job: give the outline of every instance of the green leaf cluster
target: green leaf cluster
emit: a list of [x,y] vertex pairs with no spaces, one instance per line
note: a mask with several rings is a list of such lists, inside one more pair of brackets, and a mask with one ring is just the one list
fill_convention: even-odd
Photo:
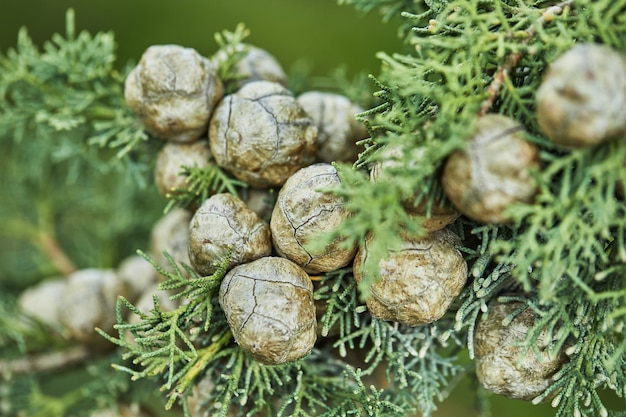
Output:
[[[3,151],[0,157],[0,174],[4,181],[0,194],[0,259],[5,286],[21,289],[43,276],[65,274],[78,267],[110,267],[140,246],[158,212],[154,209],[157,196],[145,188],[155,152],[140,124],[124,104],[123,89],[124,73],[114,67],[116,45],[112,33],[90,34],[86,32],[76,33],[73,11],[68,11],[66,35],[55,34],[39,51],[23,28],[19,33],[17,47],[0,56],[0,141]],[[145,189],[141,198],[136,192]]]
[[[147,384],[132,386],[109,367],[111,356],[99,354],[88,355],[86,349],[69,340],[60,331],[24,315],[16,301],[18,292],[46,277],[67,275],[77,269],[90,267],[111,268],[141,245],[145,247],[150,228],[160,212],[159,196],[148,188],[155,149],[139,122],[124,105],[123,84],[127,69],[115,68],[115,39],[111,33],[92,34],[76,29],[72,10],[67,13],[65,34],[56,34],[40,48],[33,43],[25,28],[19,31],[16,47],[0,54],[0,175],[3,180],[0,189],[0,337],[1,374],[0,389],[0,415],[85,415],[85,411],[104,407],[117,408],[117,401],[135,401],[139,393],[145,397]],[[57,373],[48,370],[72,362],[72,357],[88,357],[91,364],[79,370],[69,368]]]
[[[184,289],[171,298],[176,299],[184,298],[189,300],[173,311],[167,311],[161,308],[158,298],[154,295],[154,308],[148,313],[142,312],[122,296],[117,303],[117,323],[118,337],[113,337],[99,329],[96,330],[105,338],[127,350],[122,359],[130,359],[142,369],[138,370],[125,366],[118,366],[118,368],[131,374],[134,380],[163,374],[166,378],[161,390],[170,391],[169,409],[176,399],[185,392],[193,380],[215,356],[233,338],[224,319],[218,326],[212,323],[216,295],[230,259],[230,255],[212,276],[206,277],[199,277],[188,264],[181,267],[166,253],[166,257],[172,268],[172,272],[166,270],[146,255],[141,253],[166,279],[159,287],[164,290]],[[199,350],[194,345],[195,339],[200,336],[211,340],[209,345]],[[124,306],[138,317],[138,322],[133,323],[127,317]],[[185,278],[187,273],[192,278]]]
[[145,381],[131,384],[126,375],[111,368],[110,364],[116,354],[108,354],[91,360],[89,364],[78,369],[71,369],[61,373],[48,373],[36,376],[28,375],[14,376],[8,384],[5,380],[0,381],[0,409],[4,416],[21,416],[25,415],[37,417],[59,416],[76,417],[91,415],[87,410],[94,410],[94,415],[100,410],[118,411],[122,404],[152,403],[155,409],[162,408],[162,401],[155,394],[153,381]]
[[[539,190],[535,203],[510,208],[513,223],[499,226],[483,225],[461,218],[453,227],[464,241],[460,248],[468,261],[471,280],[459,299],[454,331],[466,341],[473,356],[473,334],[476,321],[487,313],[491,299],[524,301],[539,316],[524,343],[530,351],[542,331],[553,335],[552,351],[566,350],[569,363],[554,376],[554,383],[536,402],[551,396],[558,415],[608,415],[598,393],[607,389],[624,399],[626,349],[623,333],[626,294],[624,236],[626,221],[623,188],[626,137],[587,150],[570,150],[549,143],[537,125],[534,96],[550,63],[576,43],[597,42],[626,53],[626,1],[509,1],[463,0],[457,1],[424,1],[425,10],[420,12],[406,8],[403,15],[413,26],[406,38],[407,53],[391,54],[379,53],[383,66],[374,81],[381,104],[359,115],[369,125],[371,137],[355,167],[339,169],[343,185],[333,192],[344,197],[353,215],[333,236],[344,235],[348,241],[362,242],[368,234],[382,237],[377,245],[367,245],[371,255],[370,271],[397,244],[402,233],[420,234],[421,219],[406,214],[403,202],[435,204],[445,201],[439,180],[447,156],[456,149],[462,148],[478,115],[494,112],[512,117],[525,126],[527,139],[541,148],[541,166],[535,177]],[[390,146],[401,149],[397,166],[390,170],[394,180],[382,185],[368,180],[366,170],[382,159],[380,150]],[[369,282],[362,283],[361,293],[367,297]],[[361,2],[376,8],[380,2]],[[414,163],[417,150],[420,163]]]
[[[148,313],[142,312],[122,297],[118,304],[118,336],[101,335],[125,349],[122,359],[132,360],[132,365],[115,365],[118,369],[130,373],[133,380],[158,377],[164,381],[161,390],[168,393],[168,409],[179,400],[188,413],[188,397],[194,397],[204,411],[219,416],[236,415],[323,416],[365,415],[370,416],[404,416],[419,409],[424,415],[431,415],[436,408],[433,399],[444,400],[457,376],[465,372],[451,353],[451,348],[458,350],[460,340],[448,341],[449,337],[436,326],[409,328],[377,320],[371,317],[359,299],[350,267],[323,275],[315,294],[316,303],[326,310],[320,319],[320,339],[310,355],[296,362],[274,366],[262,365],[236,345],[217,300],[217,294],[228,260],[210,277],[199,277],[187,265],[178,265],[168,256],[173,272],[169,272],[153,262],[154,267],[167,278],[160,286],[162,290],[176,290],[171,298],[188,300],[172,311],[164,311],[155,296],[153,310]],[[133,320],[123,313],[128,310],[140,319]],[[385,388],[375,387],[385,380]]]
[[[210,381],[199,403],[206,415],[347,416],[404,416],[414,413],[430,416],[460,378],[474,372],[461,358],[467,348],[472,359],[475,327],[494,301],[518,301],[536,313],[537,319],[527,335],[524,352],[532,354],[542,333],[551,335],[550,350],[567,354],[567,361],[536,401],[551,401],[557,416],[619,416],[619,410],[609,410],[601,395],[604,390],[626,399],[626,341],[622,333],[626,318],[625,237],[626,137],[586,150],[570,150],[551,144],[543,135],[536,120],[534,95],[550,62],[578,42],[599,42],[626,53],[626,1],[464,0],[344,0],[364,12],[379,9],[385,19],[399,18],[406,51],[396,54],[380,53],[381,73],[370,80],[377,90],[368,110],[358,116],[368,127],[371,137],[362,142],[365,148],[354,166],[336,165],[343,184],[332,192],[343,197],[352,215],[330,238],[342,236],[347,244],[362,244],[369,234],[376,235],[366,267],[371,268],[400,242],[400,235],[424,236],[423,221],[436,206],[448,203],[440,183],[441,170],[449,154],[463,147],[478,115],[497,113],[510,116],[526,126],[526,138],[540,147],[542,167],[534,174],[539,190],[535,203],[511,207],[512,223],[504,225],[483,225],[462,217],[449,227],[461,237],[459,248],[469,265],[469,282],[452,309],[436,323],[413,328],[374,319],[364,303],[372,280],[356,284],[350,267],[322,275],[313,292],[319,312],[319,341],[310,355],[293,363],[271,367],[256,362],[236,345],[216,297],[228,260],[211,276],[203,277],[169,257],[170,270],[152,263],[165,280],[160,286],[181,304],[173,310],[164,309],[155,295],[153,310],[144,312],[122,297],[117,304],[117,336],[100,333],[125,351],[115,366],[136,380],[157,381],[168,398],[167,409],[179,404],[188,416],[195,389]],[[65,36],[57,35],[40,52],[22,30],[17,48],[0,57],[0,134],[2,175],[10,180],[0,193],[0,257],[17,288],[25,286],[29,278],[71,269],[74,265],[109,266],[130,247],[142,247],[133,236],[144,234],[153,219],[145,211],[160,206],[138,193],[157,150],[122,100],[125,71],[113,67],[115,44],[111,34],[76,34],[70,11]],[[194,205],[215,191],[237,192],[243,185],[215,166],[204,169],[185,167],[190,189],[172,193],[168,207]],[[68,412],[93,392],[99,399],[125,394],[129,387],[118,379],[54,400],[32,387],[18,386],[25,403],[54,414]],[[245,49],[240,47],[248,31],[241,25],[234,31],[215,36],[226,56],[218,71],[231,90],[238,81],[231,70]],[[0,333],[0,347],[23,344],[32,326],[9,320]],[[383,160],[389,147],[400,151],[389,172],[394,181],[372,182],[367,170]],[[362,80],[350,85],[339,71],[334,77],[352,98],[362,96]],[[426,206],[425,217],[407,213],[407,204]],[[61,247],[77,258],[70,260],[58,255]]]
[[[435,206],[447,203],[439,180],[447,155],[463,147],[478,115],[497,113],[513,117],[526,127],[526,138],[540,147],[542,167],[534,176],[540,190],[534,204],[511,207],[512,224],[483,225],[462,217],[450,227],[462,238],[459,247],[469,264],[469,283],[449,313],[434,324],[412,328],[380,321],[370,316],[362,300],[369,295],[370,280],[355,284],[350,268],[325,274],[314,294],[324,312],[319,321],[321,340],[310,356],[294,363],[271,368],[253,361],[231,341],[216,302],[212,322],[197,318],[211,337],[203,337],[199,351],[207,353],[203,375],[216,383],[204,400],[206,411],[217,409],[220,416],[233,412],[248,415],[405,415],[415,412],[430,416],[461,376],[473,372],[458,359],[466,347],[472,359],[475,323],[488,313],[491,301],[520,301],[538,317],[527,336],[524,352],[532,352],[542,332],[552,335],[551,351],[565,351],[569,361],[553,376],[553,383],[534,402],[550,399],[558,415],[618,415],[603,404],[600,392],[605,389],[624,399],[626,380],[623,329],[626,295],[624,276],[624,197],[619,194],[624,182],[624,138],[587,150],[574,151],[553,145],[544,137],[537,124],[533,97],[550,62],[578,42],[601,42],[623,52],[626,48],[625,2],[460,0],[413,2],[371,1],[352,2],[363,12],[379,8],[392,14],[403,11],[406,53],[392,55],[381,52],[382,72],[371,80],[378,90],[374,95],[378,101],[357,117],[368,125],[371,137],[363,142],[365,149],[354,166],[336,165],[343,185],[330,191],[343,197],[352,216],[328,238],[342,236],[347,244],[362,244],[369,234],[376,235],[378,244],[368,245],[370,269],[407,235],[422,236],[427,232],[421,224]],[[170,399],[190,395],[189,371],[198,358],[177,352],[173,363],[171,345],[156,345],[161,366],[130,371],[139,378],[166,371]],[[367,170],[384,159],[387,146],[400,150],[387,182],[371,182]],[[142,330],[165,329],[161,336],[172,338],[173,323],[189,323],[155,311]],[[406,205],[422,203],[427,210],[423,218],[407,212]],[[152,361],[154,350],[134,350],[136,356]],[[180,327],[180,339],[194,327]],[[366,389],[369,380],[379,388]],[[123,320],[117,327],[127,328]]]

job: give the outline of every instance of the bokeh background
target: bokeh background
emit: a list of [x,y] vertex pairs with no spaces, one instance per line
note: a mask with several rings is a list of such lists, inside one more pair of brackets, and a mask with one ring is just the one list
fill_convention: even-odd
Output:
[[[5,52],[16,43],[18,28],[25,26],[36,43],[40,45],[54,33],[63,32],[66,8],[72,7],[76,13],[77,29],[92,32],[113,31],[119,45],[117,61],[120,67],[129,62],[136,62],[147,47],[154,44],[172,43],[195,48],[203,55],[210,55],[218,48],[212,34],[225,29],[232,30],[242,21],[251,31],[249,42],[272,52],[288,72],[296,66],[307,65],[313,76],[324,76],[338,67],[344,67],[350,76],[362,72],[378,74],[380,65],[375,55],[379,50],[390,53],[402,51],[402,44],[397,33],[400,18],[385,23],[376,12],[363,16],[351,6],[337,4],[336,0],[231,0],[227,1],[207,0],[152,1],[144,0],[108,0],[72,1],[60,0],[18,1],[0,0],[0,51]],[[469,382],[466,378],[454,390],[435,415],[438,417],[471,416],[475,407]],[[533,406],[526,402],[509,400],[493,395],[492,416],[518,417],[532,415],[537,417],[554,415],[554,410],[548,405]]]
[[47,39],[55,32],[62,31],[65,11],[70,6],[76,11],[77,28],[92,31],[113,31],[119,44],[118,60],[121,64],[131,60],[137,61],[144,50],[152,44],[173,43],[195,48],[204,55],[210,55],[217,47],[212,34],[223,29],[233,30],[241,21],[251,30],[250,42],[271,51],[287,70],[299,61],[307,61],[315,74],[324,74],[339,65],[345,65],[350,73],[361,71],[377,72],[379,64],[374,55],[379,50],[390,51],[400,49],[400,42],[396,35],[396,25],[391,23],[383,24],[377,14],[359,15],[352,6],[338,6],[336,0],[182,0],[176,1],[108,0],[73,1],[61,0],[15,1],[2,0],[0,8],[0,49],[4,51],[15,43],[17,30],[25,25],[33,39],[39,43]]

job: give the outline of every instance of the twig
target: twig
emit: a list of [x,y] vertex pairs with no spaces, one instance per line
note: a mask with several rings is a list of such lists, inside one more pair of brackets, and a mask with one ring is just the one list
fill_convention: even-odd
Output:
[[54,232],[50,227],[41,226],[37,227],[29,222],[19,219],[12,219],[0,222],[0,236],[5,236],[25,240],[42,251],[59,272],[66,276],[76,271],[76,267],[61,247],[56,239]]
[[0,375],[24,374],[26,373],[47,371],[62,368],[84,362],[93,354],[90,350],[83,346],[76,347],[56,352],[48,352],[23,358],[12,360],[4,360],[0,361]]
[[[505,60],[504,65],[498,68],[491,83],[487,88],[487,93],[488,97],[482,102],[478,115],[481,116],[487,114],[492,107],[505,81],[509,76],[510,72],[516,67],[523,55],[523,52],[516,52],[508,55]],[[575,0],[567,0],[545,9],[538,21],[538,26],[542,26],[552,21],[554,17],[562,14],[564,9],[574,4]],[[536,26],[532,26],[526,30],[527,37],[520,42],[527,45],[537,34]]]
[[166,409],[171,409],[176,399],[181,396],[192,382],[215,356],[223,346],[230,342],[232,338],[232,332],[226,332],[215,342],[209,346],[197,352],[200,354],[191,368],[183,375],[175,388],[169,395],[170,398],[166,405]]
[[50,234],[42,231],[38,236],[38,242],[41,249],[48,257],[53,264],[63,275],[68,276],[77,270],[76,266],[72,262],[59,245],[56,239]]

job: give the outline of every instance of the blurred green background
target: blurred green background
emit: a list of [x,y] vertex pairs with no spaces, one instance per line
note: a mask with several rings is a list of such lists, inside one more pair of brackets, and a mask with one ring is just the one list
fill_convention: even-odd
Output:
[[[350,74],[365,72],[375,74],[379,73],[379,63],[375,56],[377,51],[394,52],[402,50],[402,44],[397,35],[398,21],[382,22],[378,14],[361,15],[352,6],[338,6],[336,0],[187,0],[171,1],[113,0],[67,1],[63,0],[15,1],[3,0],[0,9],[0,51],[4,52],[15,44],[18,29],[24,25],[36,43],[40,45],[55,32],[63,32],[66,8],[72,7],[76,12],[77,29],[92,32],[113,31],[118,43],[118,63],[120,67],[129,61],[137,61],[148,46],[155,44],[172,43],[194,48],[204,55],[211,55],[217,47],[212,34],[225,29],[232,30],[242,21],[251,31],[249,42],[270,51],[288,71],[298,63],[306,62],[314,75],[325,75],[339,66],[344,66]],[[554,415],[554,410],[548,405],[533,406],[526,402],[509,400],[493,395],[492,416],[518,417],[532,415],[537,417]],[[469,384],[466,378],[442,405],[436,417],[468,416],[475,415]]]
[[365,71],[376,73],[379,66],[374,52],[399,50],[401,44],[396,35],[396,26],[391,22],[384,25],[377,14],[361,16],[350,6],[338,6],[335,0],[231,0],[227,1],[207,0],[156,1],[134,0],[94,0],[86,1],[48,0],[11,2],[3,0],[0,10],[0,50],[4,51],[15,43],[17,30],[25,25],[33,39],[39,43],[49,38],[55,32],[62,31],[65,11],[69,7],[75,8],[77,28],[92,31],[113,31],[119,44],[118,61],[123,64],[129,59],[137,61],[145,49],[152,44],[173,43],[195,48],[204,55],[210,55],[217,47],[212,34],[223,29],[233,30],[238,23],[243,22],[251,31],[250,42],[271,51],[287,70],[298,60],[308,61],[316,74],[324,74],[341,64],[347,66],[350,73]]

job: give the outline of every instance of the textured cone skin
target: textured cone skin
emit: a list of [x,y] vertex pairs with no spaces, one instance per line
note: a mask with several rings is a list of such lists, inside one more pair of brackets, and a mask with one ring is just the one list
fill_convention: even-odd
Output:
[[208,60],[200,55],[195,50],[175,45],[156,45],[148,48],[144,53],[138,65],[129,74],[125,83],[125,99],[130,108],[139,116],[147,130],[159,137],[176,142],[191,142],[201,137],[206,131],[210,116],[217,102],[223,97],[224,91],[222,83],[214,72]]
[[[380,279],[371,285],[371,296],[366,301],[367,306],[372,315],[382,320],[393,321],[412,326],[430,323],[442,317],[463,288],[467,278],[467,264],[453,243],[458,239],[453,233],[443,229],[428,236],[421,240],[405,240],[403,246],[397,251],[389,252],[387,259],[381,259],[378,264]],[[358,283],[371,271],[367,271],[362,268],[368,256],[367,245],[374,238],[370,236],[363,247],[357,253],[354,263],[354,276]]]
[[237,178],[256,188],[265,188],[281,186],[297,170],[314,162],[317,140],[317,129],[310,118],[296,101],[291,92],[280,84],[267,81],[255,81],[245,85],[234,94],[226,96],[217,107],[210,121],[209,136],[211,151],[218,165],[228,170]]
[[520,313],[506,326],[502,323],[509,315],[521,307],[522,303],[494,303],[489,307],[488,316],[477,323],[474,336],[474,346],[477,377],[485,388],[496,393],[512,398],[531,400],[543,392],[552,382],[551,377],[563,364],[565,360],[565,354],[559,354],[554,358],[544,349],[549,342],[547,334],[542,334],[539,338],[538,352],[531,349],[522,357],[526,335],[535,322],[535,316],[531,309],[527,308]]
[[236,342],[260,362],[271,365],[294,361],[308,354],[313,347],[316,339],[316,317],[313,296],[313,287],[309,276],[299,267],[289,260],[278,257],[265,257],[252,262],[235,267],[225,277],[220,287],[219,301],[231,328]]
[[324,163],[339,162],[355,162],[359,153],[364,148],[357,146],[357,141],[364,139],[369,136],[365,125],[356,120],[355,115],[364,110],[351,102],[346,97],[337,94],[311,91],[298,96],[297,100],[314,122],[318,129],[317,160]]
[[473,136],[469,140],[465,150],[453,152],[446,162],[442,178],[442,184],[448,198],[461,213],[479,222],[497,224],[509,221],[504,212],[507,208],[516,203],[531,202],[536,193],[537,187],[531,175],[532,170],[538,168],[539,155],[537,148],[522,137],[523,127],[514,120],[502,115],[490,114],[477,119]]
[[338,269],[348,264],[353,258],[356,251],[356,247],[342,248],[340,238],[321,249],[312,249],[307,245],[314,243],[316,239],[338,227],[349,215],[341,198],[318,190],[339,185],[340,181],[335,168],[329,164],[315,164],[298,171],[291,177],[287,181],[279,193],[272,215],[270,226],[274,245],[279,254],[293,261],[310,273],[326,272]]
[[626,133],[626,57],[606,46],[595,44],[579,44],[572,48],[551,64],[536,95],[537,111],[537,120],[543,132],[554,142],[566,146],[579,148],[593,146]]
[[200,275],[207,276],[213,274],[225,259],[230,250],[231,256],[228,268],[266,256],[270,255],[272,247],[269,227],[258,215],[248,208],[242,200],[228,193],[222,193],[214,195],[205,201],[192,217],[189,226],[189,258],[193,267]]

